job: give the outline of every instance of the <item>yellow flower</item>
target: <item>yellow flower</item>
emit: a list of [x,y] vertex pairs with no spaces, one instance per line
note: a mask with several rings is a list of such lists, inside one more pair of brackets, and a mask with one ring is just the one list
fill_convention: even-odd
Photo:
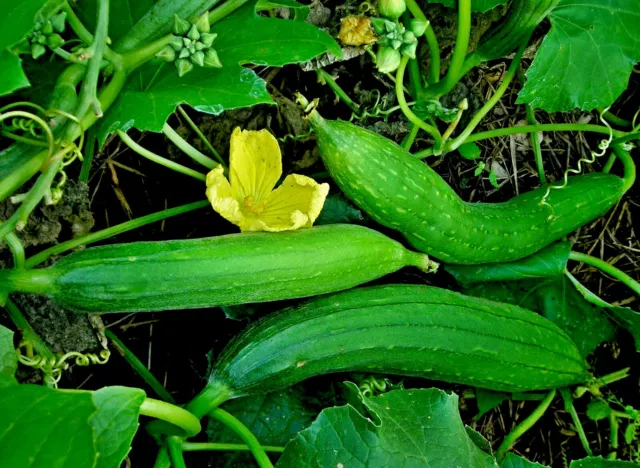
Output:
[[338,37],[344,45],[359,46],[376,43],[377,39],[372,28],[371,21],[369,18],[351,15],[341,19],[341,26]]
[[245,131],[235,128],[231,136],[230,149],[230,180],[224,177],[222,165],[210,171],[206,179],[206,194],[215,211],[234,224],[238,225],[241,231],[268,231],[273,232],[293,230],[303,227],[311,227],[320,213],[329,190],[328,183],[319,184],[309,177],[296,174],[288,175],[280,186],[273,190],[282,173],[281,153],[276,139],[265,129],[258,131]]

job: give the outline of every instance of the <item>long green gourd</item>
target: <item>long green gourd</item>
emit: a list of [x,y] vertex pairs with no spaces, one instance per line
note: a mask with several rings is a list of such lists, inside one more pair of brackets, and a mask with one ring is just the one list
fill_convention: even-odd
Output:
[[206,387],[187,408],[200,417],[225,400],[242,396],[279,390],[311,377],[335,372],[358,371],[421,377],[475,386],[491,390],[513,392],[549,389],[587,382],[590,378],[585,361],[568,335],[547,319],[520,307],[467,296],[440,288],[415,285],[386,285],[357,289],[317,299],[299,307],[273,314],[251,326],[227,346],[216,362]]
[[73,311],[98,313],[151,311],[210,307],[300,298],[347,289],[409,266],[431,271],[436,265],[425,255],[409,251],[397,242],[375,231],[357,225],[332,225],[281,233],[255,233],[235,234],[201,239],[130,243],[89,248],[66,256],[49,268],[34,270],[0,270],[0,291],[30,292],[50,295],[59,304]]
[[348,197],[380,224],[401,232],[412,246],[445,262],[455,264],[475,264],[512,261],[528,256],[605,213],[614,205],[624,192],[622,179],[611,174],[595,173],[569,178],[566,188],[550,190],[543,204],[548,188],[543,187],[518,196],[505,203],[467,203],[431,168],[389,139],[345,121],[326,121],[314,109],[308,117],[316,133],[320,154],[331,176]]

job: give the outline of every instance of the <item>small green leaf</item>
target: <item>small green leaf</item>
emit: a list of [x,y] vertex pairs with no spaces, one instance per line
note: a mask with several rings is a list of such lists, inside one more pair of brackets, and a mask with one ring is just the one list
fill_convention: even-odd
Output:
[[575,109],[590,110],[611,105],[628,86],[629,78],[635,63],[640,61],[640,37],[637,26],[640,21],[640,2],[632,0],[561,0],[550,16],[552,27],[540,47],[535,58],[526,74],[527,80],[518,98],[518,103],[526,103],[549,112],[568,111]]
[[0,96],[8,95],[17,90],[31,86],[22,68],[20,58],[6,50],[0,50],[0,69],[3,71],[0,74]]
[[[458,151],[461,156],[466,159],[471,160],[478,159],[481,155],[481,151],[478,145],[473,142],[469,142],[471,143],[466,143],[458,147]],[[478,174],[474,174],[477,176]]]
[[580,460],[572,461],[569,468],[633,468],[633,467],[637,468],[638,465],[632,462],[613,460],[607,460],[603,458],[599,456],[597,457],[588,457],[584,459]]
[[361,222],[364,218],[361,211],[354,206],[342,196],[338,195],[331,195],[326,199],[322,210],[315,223],[316,225],[344,223]]
[[17,356],[13,341],[14,333],[5,327],[0,325],[0,374],[3,374],[7,376],[13,377],[17,369],[18,363]]
[[453,276],[457,282],[466,287],[476,283],[487,282],[520,280],[538,278],[552,278],[559,277],[563,272],[567,264],[571,247],[571,242],[562,241],[557,242],[534,254],[517,261],[505,263],[485,264],[468,266],[464,265],[446,265],[444,269]]
[[500,188],[500,186],[497,180],[497,176],[496,172],[492,169],[489,173],[489,180],[491,184],[494,188]]
[[624,434],[625,442],[630,445],[636,440],[638,431],[638,423],[629,423],[625,429]]
[[113,386],[115,387],[105,387],[92,393],[93,402],[97,410],[89,421],[94,430],[96,452],[99,456],[96,468],[104,468],[119,467],[130,450],[133,438],[139,426],[138,422],[140,407],[146,396],[144,391],[139,389]]
[[596,399],[589,402],[587,409],[586,414],[590,419],[594,421],[598,421],[609,417],[613,411],[606,401]]
[[508,453],[502,462],[499,468],[545,468],[545,465],[543,465],[529,461],[512,453]]
[[[498,6],[506,4],[508,0],[471,0],[471,11],[474,12],[484,13]],[[438,3],[450,8],[457,8],[457,0],[429,0],[428,3]]]
[[0,457],[0,467],[47,468],[56,467],[93,468],[96,463],[97,455],[94,445],[93,429],[88,422],[95,410],[90,393],[65,393],[34,385],[12,385],[0,389]]
[[481,450],[469,436],[458,412],[458,397],[436,389],[396,390],[371,398],[361,397],[369,413],[364,417],[350,405],[325,409],[311,426],[298,434],[286,447],[284,452],[277,464],[278,468],[307,466],[310,459],[318,466],[336,467],[341,465],[350,468],[388,466],[428,466],[432,468],[449,468],[456,466],[480,468],[497,466],[493,458]]
[[493,451],[490,442],[481,434],[475,430],[468,426],[465,426],[465,429],[469,438],[473,441],[475,445],[488,455],[493,456]]
[[492,391],[479,388],[476,388],[475,391],[476,396],[476,400],[478,407],[479,411],[475,418],[476,420],[488,412],[495,408],[504,401],[508,399],[510,395],[508,393]]

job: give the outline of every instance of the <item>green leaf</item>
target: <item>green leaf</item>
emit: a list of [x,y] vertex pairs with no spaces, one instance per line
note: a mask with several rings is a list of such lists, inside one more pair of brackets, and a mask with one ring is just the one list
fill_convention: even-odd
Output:
[[146,396],[144,391],[139,389],[113,386],[115,387],[106,387],[92,393],[92,399],[97,411],[89,421],[94,430],[95,446],[98,457],[96,468],[108,468],[120,466],[131,448],[131,443],[139,425],[138,422],[140,407]]
[[545,468],[545,465],[543,465],[529,461],[512,453],[508,453],[502,462],[499,468]]
[[606,401],[595,399],[590,401],[587,407],[586,415],[592,420],[595,421],[601,420],[609,417],[612,412],[611,408]]
[[261,17],[255,12],[254,3],[250,3],[215,25],[211,31],[218,34],[214,46],[224,67],[217,69],[196,67],[189,74],[179,78],[174,67],[165,65],[158,72],[159,63],[148,63],[132,78],[112,108],[104,117],[98,133],[100,142],[117,129],[127,130],[133,127],[143,130],[160,132],[164,123],[178,104],[187,104],[202,112],[218,115],[225,110],[251,106],[263,103],[273,103],[266,90],[266,83],[251,70],[240,68],[241,64],[252,63],[258,65],[282,66],[287,64],[307,61],[327,51],[340,55],[340,49],[329,35],[312,25],[300,22]]
[[553,322],[567,333],[581,351],[582,355],[586,357],[602,342],[612,340],[615,335],[615,328],[608,319],[608,315],[600,308],[594,306],[582,297],[564,276],[544,282],[536,280],[500,283],[484,283],[473,286],[464,290],[466,294],[518,305],[537,312]]
[[0,74],[0,96],[8,95],[17,90],[30,86],[30,83],[22,68],[20,58],[7,50],[0,50],[0,69],[3,71]]
[[508,393],[486,390],[487,389],[476,388],[475,391],[476,398],[476,402],[478,406],[479,412],[475,417],[476,421],[478,419],[489,411],[497,407],[501,403],[509,398],[510,395]]
[[[309,399],[296,387],[289,389],[264,395],[258,395],[236,399],[224,404],[223,408],[239,419],[256,437],[264,445],[284,446],[299,432],[310,425],[320,410],[309,403]],[[210,418],[207,431],[210,442],[216,442],[239,443],[238,436],[226,426]],[[223,454],[216,459],[214,466],[234,468],[255,466],[255,462],[249,454],[237,452]]]
[[35,468],[93,468],[96,463],[97,454],[95,450],[93,432],[89,420],[95,410],[90,393],[65,393],[34,385],[14,385],[0,389],[0,466],[6,467]]
[[520,280],[538,278],[551,278],[561,276],[566,266],[571,248],[571,243],[565,241],[555,243],[528,257],[513,262],[467,266],[461,265],[446,265],[444,269],[453,276],[457,282],[464,286],[482,282],[505,281]]
[[[478,145],[473,142],[465,143],[458,147],[458,151],[461,156],[466,159],[471,160],[478,159],[481,155],[481,151]],[[479,172],[473,175],[479,175]],[[481,168],[480,172],[483,170]]]
[[569,468],[631,468],[639,466],[632,462],[625,461],[611,460],[606,460],[599,456],[597,457],[588,457],[584,459],[580,460],[572,461]]
[[469,438],[473,441],[475,445],[488,455],[493,456],[493,451],[490,442],[481,434],[475,430],[468,426],[465,426],[465,429]]
[[10,376],[3,373],[0,373],[0,389],[2,389],[9,386],[16,385],[17,385],[17,382],[13,376]]
[[324,409],[311,426],[300,433],[287,446],[277,465],[278,468],[307,466],[328,467],[344,466],[349,468],[366,467],[426,466],[433,468],[449,468],[453,466],[467,466],[477,468],[497,466],[492,457],[482,451],[468,435],[459,415],[457,395],[449,395],[438,389],[396,390],[371,398],[361,397],[369,415],[363,416],[350,405]]
[[[506,4],[508,0],[471,0],[471,8],[472,12],[478,12],[483,13],[492,9],[498,6]],[[429,0],[429,3],[438,3],[450,8],[457,8],[458,0]]]
[[323,208],[315,223],[317,225],[343,223],[362,222],[364,218],[361,211],[354,206],[342,196],[338,195],[332,195],[326,198]]
[[[138,22],[156,2],[153,0],[138,0],[134,1],[126,0],[110,0],[109,16],[109,37],[114,44],[132,29],[134,25]],[[77,0],[74,5],[74,10],[87,28],[92,32],[95,28],[98,2],[94,0]],[[169,20],[172,20],[173,16],[169,14]],[[149,41],[155,38],[149,37]]]
[[640,3],[636,0],[561,0],[550,16],[552,25],[526,75],[527,81],[518,98],[518,103],[526,103],[549,112],[568,111],[575,109],[590,110],[600,107],[606,107],[613,103],[627,87],[634,64],[640,60],[640,37],[637,26],[640,22]]
[[575,287],[585,299],[587,301],[605,310],[618,325],[628,331],[632,336],[635,342],[636,350],[640,353],[640,313],[629,308],[625,307],[615,306],[603,300],[586,288],[573,277],[569,277]]
[[18,362],[13,340],[14,333],[5,327],[0,325],[0,374],[13,377],[17,369]]

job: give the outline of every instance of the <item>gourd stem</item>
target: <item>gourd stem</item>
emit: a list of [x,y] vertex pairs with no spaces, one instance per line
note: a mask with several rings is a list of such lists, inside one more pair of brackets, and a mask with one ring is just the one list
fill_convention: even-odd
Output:
[[640,140],[640,133],[635,131],[633,131],[633,132],[625,134],[625,135],[618,137],[611,141],[611,145],[621,145],[624,143],[635,140]]
[[468,49],[471,26],[471,0],[458,0],[458,24],[456,41],[451,61],[449,67],[445,76],[439,84],[445,90],[440,95],[450,91],[460,79],[463,75],[463,66]]
[[636,169],[635,164],[628,151],[624,150],[621,145],[613,145],[613,154],[615,154],[617,158],[619,158],[623,164],[624,168],[624,173],[623,178],[624,182],[623,191],[626,192],[632,187],[635,181],[636,175]]
[[11,299],[7,299],[4,308],[7,312],[10,318],[21,333],[23,339],[31,344],[37,355],[48,359],[47,360],[56,359],[54,354],[33,329],[20,310]]
[[[531,132],[530,138],[539,177],[542,186],[546,185],[546,179],[543,162],[540,138],[538,132]],[[538,122],[535,115],[535,112],[531,105],[525,103],[525,107],[528,124],[537,126]],[[524,85],[525,81],[524,71],[519,64],[517,71],[518,78],[521,84]]]
[[146,398],[143,402],[140,408],[140,414],[162,420],[170,423],[184,430],[189,437],[194,436],[201,432],[201,425],[198,418],[186,410],[178,406],[158,400],[150,398]]
[[446,145],[447,149],[454,150],[464,143],[486,115],[490,112],[503,96],[514,77],[518,68],[528,40],[521,44],[500,85],[493,95],[474,116],[460,135],[452,141]]
[[401,145],[405,150],[409,151],[418,133],[420,128],[416,125],[414,124],[413,123],[409,134],[404,140]]
[[80,237],[58,244],[43,251],[29,258],[26,262],[25,267],[32,268],[45,261],[53,255],[58,255],[75,248],[97,242],[134,229],[181,214],[203,208],[209,206],[209,202],[204,200],[183,205],[147,215]]
[[414,17],[428,24],[424,34],[427,41],[430,54],[430,80],[429,78],[430,83],[435,83],[439,81],[440,75],[440,49],[438,41],[430,22],[426,17],[418,5],[415,0],[405,0],[405,3],[408,9]]
[[556,390],[554,389],[549,392],[545,398],[532,413],[513,429],[505,438],[499,447],[496,453],[496,458],[500,463],[508,451],[523,434],[533,427],[538,420],[542,417],[550,405],[556,394]]
[[582,445],[586,452],[588,456],[592,456],[593,454],[590,448],[589,443],[577,413],[573,404],[573,398],[569,389],[560,389],[560,392],[564,401],[565,411],[569,412],[572,418],[575,427]]
[[93,160],[95,154],[96,140],[96,127],[91,127],[88,131],[85,145],[82,164],[80,173],[78,179],[78,183],[88,183],[91,168]]
[[112,341],[116,346],[117,350],[130,365],[154,391],[161,399],[169,403],[175,404],[176,402],[172,396],[135,355],[110,329],[106,329],[105,332],[106,337]]
[[36,146],[47,148],[49,145],[41,140],[37,140],[18,135],[5,130],[1,130],[0,133],[3,137],[9,138],[19,142],[31,145]]
[[231,393],[228,388],[224,385],[214,381],[214,382],[207,384],[203,390],[191,400],[187,406],[187,410],[199,418],[202,418],[214,408],[220,405],[229,399],[231,395]]
[[181,439],[175,436],[169,436],[165,439],[172,465],[173,468],[186,468],[186,465],[183,454],[182,449]]
[[[243,444],[221,443],[206,443],[184,442],[183,441],[182,446],[183,451],[187,452],[194,451],[249,451],[252,449],[247,445]],[[261,446],[265,452],[273,452],[280,453],[284,452],[284,447],[278,446]]]
[[608,110],[606,111],[602,108],[598,108],[598,112],[602,114],[604,118],[613,124],[620,127],[632,127],[632,122],[617,116]]
[[219,408],[215,408],[208,413],[210,417],[219,421],[235,432],[249,448],[260,468],[273,468],[273,466],[265,451],[253,433],[239,420],[229,413]]
[[182,151],[188,156],[198,163],[207,168],[212,169],[218,165],[218,163],[204,154],[202,153],[191,145],[185,140],[167,123],[165,123],[162,130],[165,135],[171,141]]
[[218,7],[209,12],[209,22],[211,26],[216,23],[233,12],[234,11],[244,5],[249,0],[229,0]]
[[179,104],[178,110],[182,116],[187,122],[191,129],[196,133],[203,143],[209,150],[218,162],[226,168],[226,164],[222,158],[202,132],[189,116],[185,110]]
[[610,460],[615,460],[617,457],[617,450],[619,446],[618,431],[619,433],[619,425],[618,420],[616,414],[613,413],[609,415],[610,429],[610,444],[613,450],[612,452],[608,454],[606,458]]
[[408,56],[403,56],[397,71],[395,85],[398,102],[402,111],[409,120],[434,138],[435,142],[435,148],[438,149],[440,147],[442,139],[439,130],[434,126],[428,124],[415,115],[408,105],[405,97],[403,88],[404,74],[409,58]]
[[5,241],[10,249],[12,253],[13,257],[14,269],[23,269],[25,266],[25,253],[24,248],[20,240],[15,233],[11,232],[5,237]]
[[317,69],[316,71],[319,78],[325,82],[331,89],[357,116],[361,116],[361,112],[358,104],[355,103],[347,94],[336,82],[331,75],[322,69]]
[[636,294],[640,295],[640,284],[628,275],[612,265],[598,258],[582,253],[571,251],[569,254],[569,259],[572,260],[587,264],[596,268],[620,281],[636,293]]
[[125,133],[117,129],[117,133],[126,145],[138,154],[154,162],[177,172],[194,178],[202,181],[206,181],[206,175],[182,165],[174,162],[156,154],[138,144]]
[[421,94],[423,89],[422,78],[419,67],[419,65],[416,59],[410,59],[408,64],[409,68],[410,84],[410,88],[413,92],[413,96],[417,97]]

